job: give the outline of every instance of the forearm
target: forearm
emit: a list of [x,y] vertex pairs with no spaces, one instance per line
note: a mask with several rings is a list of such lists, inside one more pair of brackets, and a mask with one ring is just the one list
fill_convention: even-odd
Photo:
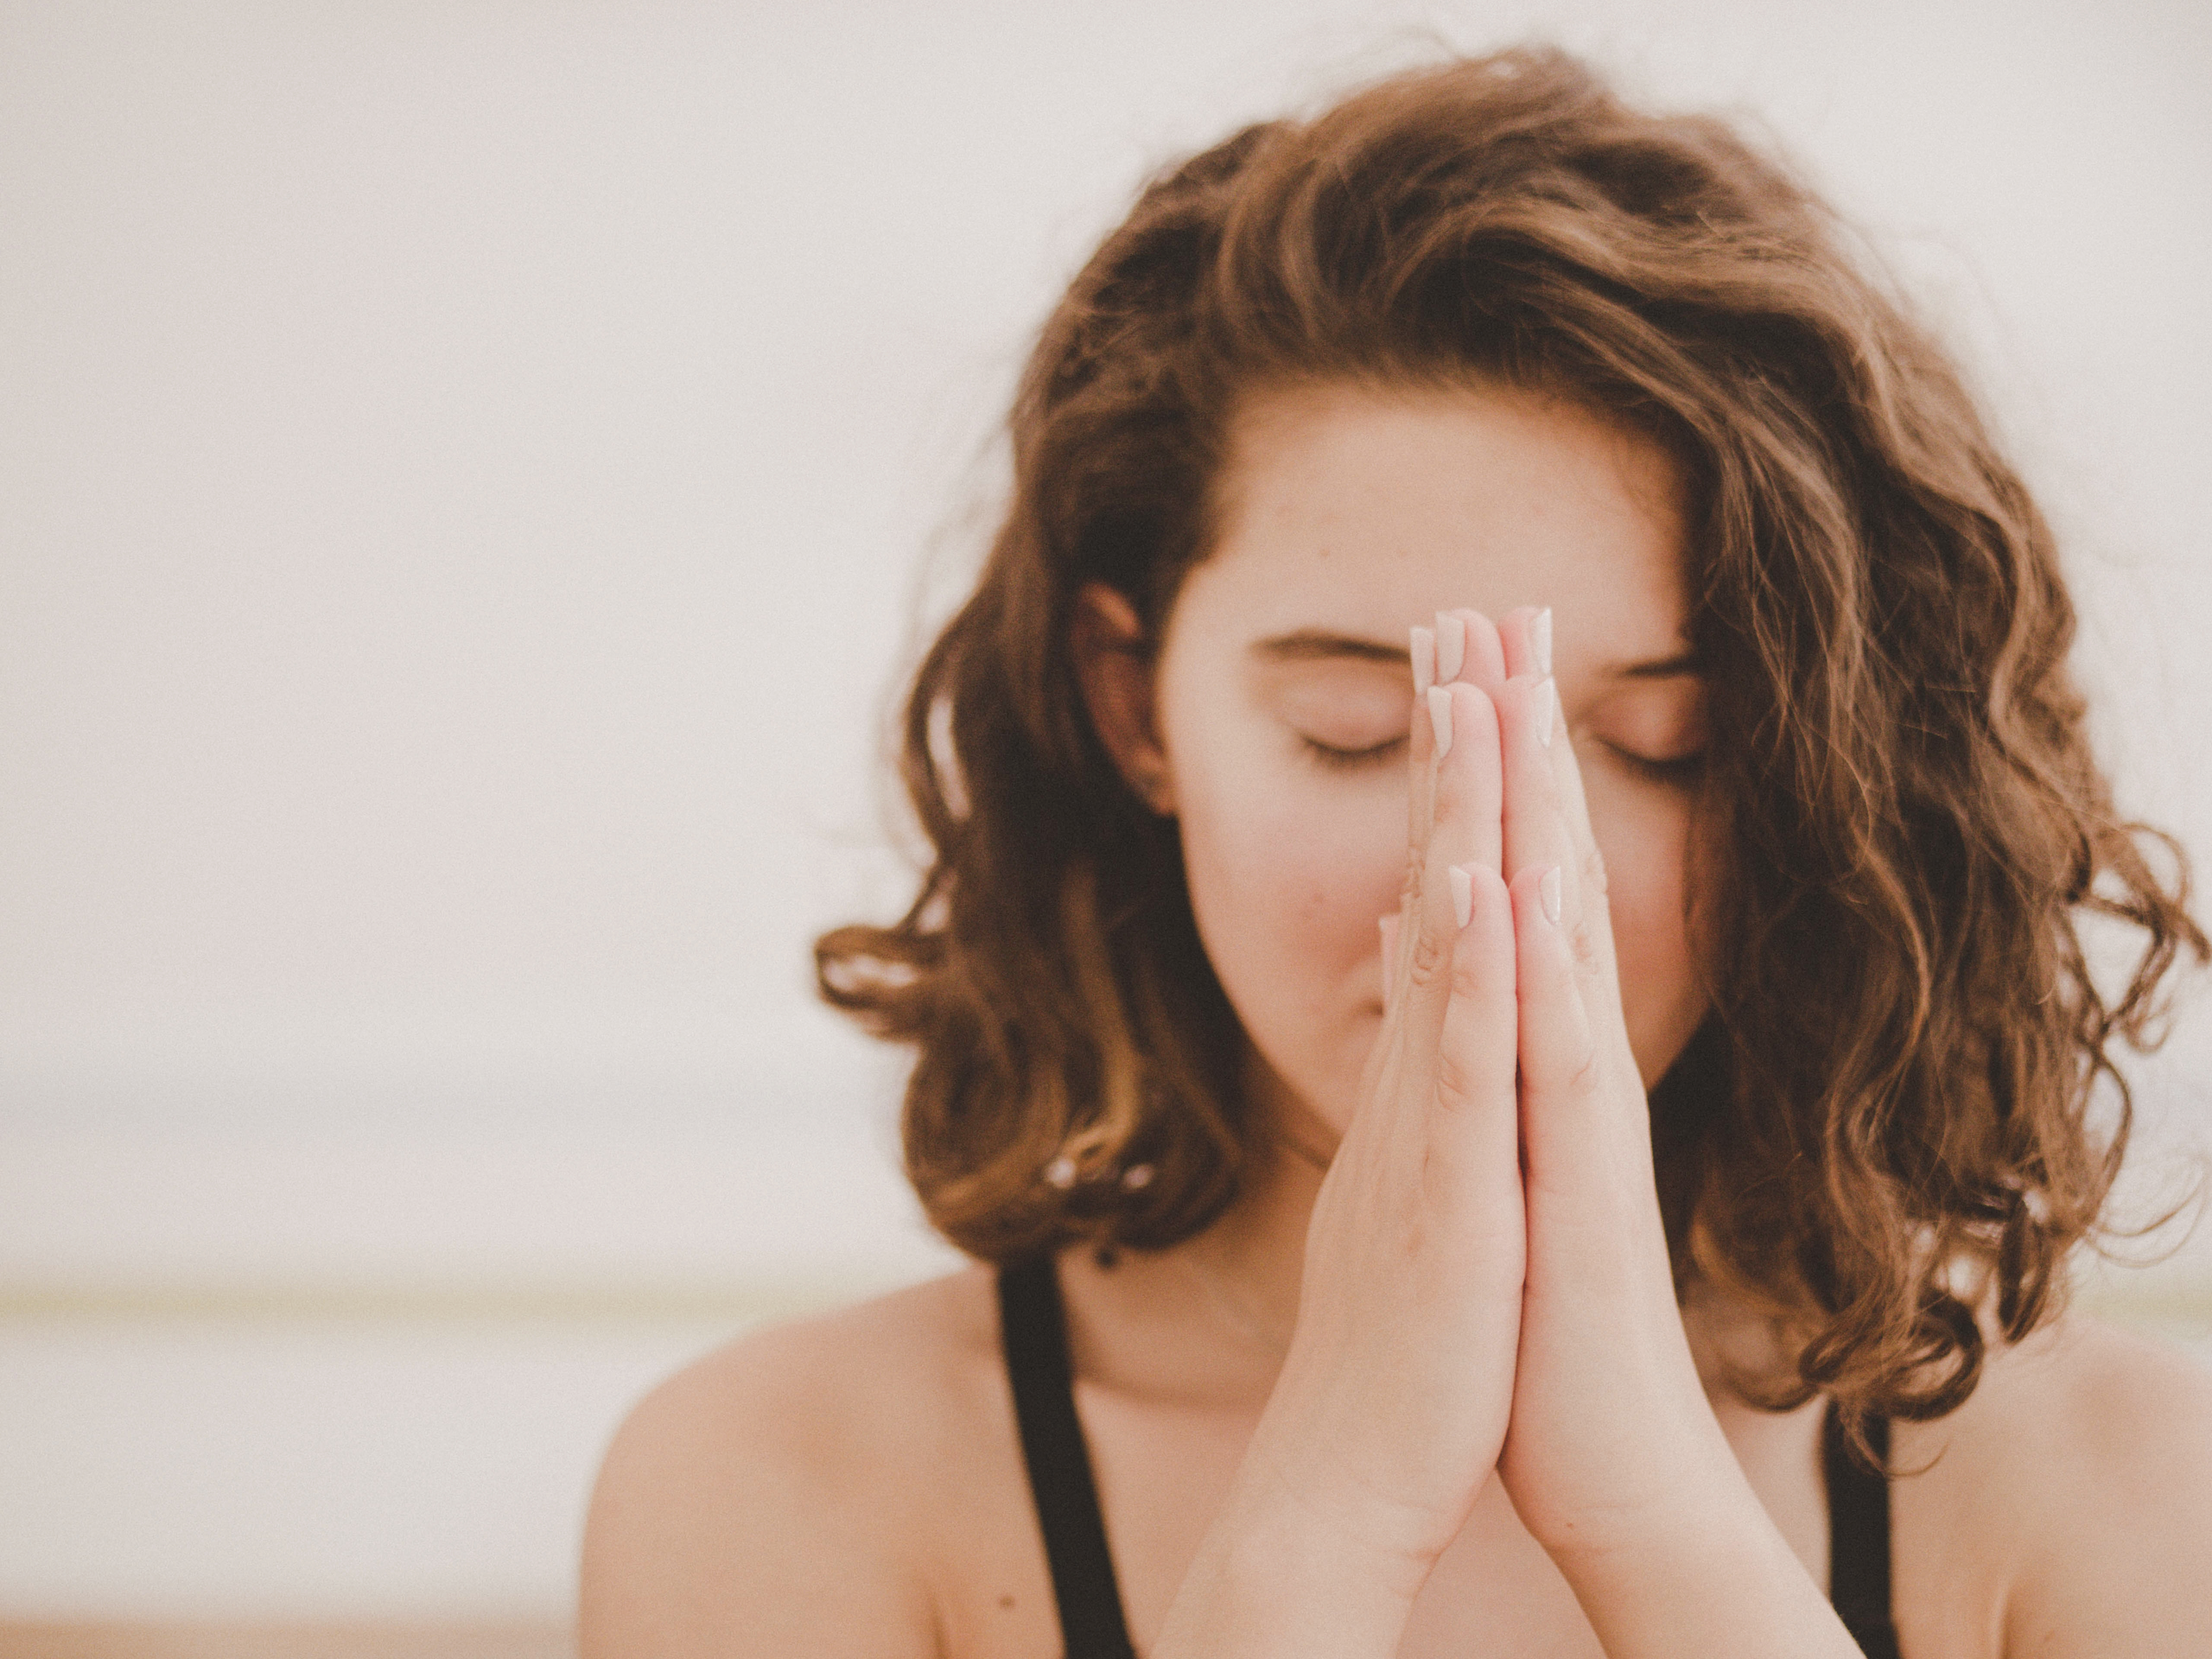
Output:
[[1701,1501],[1686,1504],[1632,1535],[1588,1548],[1555,1547],[1551,1552],[1610,1659],[1670,1659],[1689,1653],[1712,1659],[1863,1659],[1860,1650],[1748,1486],[1739,1480],[1722,1483]]
[[1343,1523],[1249,1464],[1200,1549],[1152,1650],[1153,1659],[1387,1659],[1395,1652],[1426,1570],[1359,1540],[1357,1528]]

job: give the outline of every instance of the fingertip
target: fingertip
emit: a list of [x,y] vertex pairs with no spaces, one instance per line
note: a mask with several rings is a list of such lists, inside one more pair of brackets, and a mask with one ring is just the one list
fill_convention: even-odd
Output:
[[1437,635],[1431,629],[1415,626],[1410,631],[1410,654],[1413,680],[1416,696],[1425,697],[1431,686],[1436,683],[1437,662]]
[[1552,611],[1548,606],[1527,605],[1516,608],[1502,619],[1499,627],[1508,677],[1516,678],[1540,678],[1552,672]]
[[1557,863],[1532,864],[1516,873],[1509,887],[1516,918],[1532,922],[1540,922],[1556,932],[1560,925],[1563,885],[1560,867]]
[[1464,610],[1458,612],[1464,631],[1464,661],[1462,678],[1487,689],[1499,684],[1507,678],[1506,656],[1499,627],[1488,617],[1479,611]]
[[1534,1029],[1548,1029],[1558,1015],[1544,1012],[1563,996],[1573,999],[1577,974],[1575,954],[1559,915],[1561,873],[1557,864],[1541,863],[1520,870],[1509,884],[1519,980],[1534,998],[1522,1012],[1537,1022]]
[[1516,919],[1516,975],[1520,988],[1518,1060],[1529,1099],[1545,1103],[1528,1117],[1528,1133],[1540,1142],[1531,1146],[1531,1161],[1556,1154],[1557,1148],[1542,1127],[1557,1121],[1555,1114],[1575,1099],[1589,1097],[1597,1074],[1592,1070],[1593,1004],[1582,965],[1566,930],[1547,910],[1547,890],[1556,890],[1561,873],[1556,865],[1539,864],[1519,872],[1511,882]]
[[1459,903],[1464,895],[1461,927],[1465,931],[1480,918],[1493,919],[1492,930],[1503,933],[1512,932],[1514,905],[1512,894],[1495,866],[1479,859],[1451,868],[1455,902]]
[[1432,734],[1435,757],[1440,760],[1449,755],[1454,740],[1453,701],[1449,686],[1438,684],[1431,687],[1425,695]]
[[1471,919],[1473,904],[1472,887],[1473,880],[1469,867],[1455,864],[1448,868],[1448,878],[1456,926],[1462,930],[1468,927]]
[[1519,1022],[1513,994],[1519,977],[1515,927],[1510,894],[1495,863],[1477,860],[1450,866],[1455,898],[1464,902],[1467,920],[1451,939],[1449,1018],[1462,1034],[1486,1033],[1480,1041],[1493,1059],[1499,1043],[1504,1044],[1504,1075],[1510,1079],[1512,1068],[1510,1035]]
[[1458,678],[1464,665],[1467,640],[1467,631],[1464,613],[1440,611],[1435,616],[1435,665],[1437,684],[1448,684]]
[[1551,676],[1516,675],[1504,684],[1497,703],[1502,740],[1508,731],[1531,742],[1534,752],[1555,772],[1557,768],[1556,750],[1571,746],[1558,743],[1557,738],[1565,726],[1565,709],[1554,678]]

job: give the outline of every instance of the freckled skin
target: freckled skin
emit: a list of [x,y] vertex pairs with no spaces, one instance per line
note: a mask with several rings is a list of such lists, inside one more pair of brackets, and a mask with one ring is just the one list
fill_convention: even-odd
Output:
[[[1246,1030],[1254,1101],[1312,1157],[1259,1159],[1235,1204],[1199,1235],[1166,1250],[1066,1251],[1059,1264],[1073,1347],[1076,1396],[1132,1636],[1152,1652],[1279,1383],[1328,1151],[1349,1120],[1381,1011],[1376,916],[1395,908],[1406,848],[1407,629],[1443,608],[1553,607],[1557,679],[1609,887],[1628,1036],[1647,1085],[1680,1050],[1705,1008],[1682,921],[1689,811],[1678,773],[1705,742],[1694,678],[1620,678],[1617,666],[1677,656],[1683,617],[1675,479],[1656,450],[1571,409],[1502,392],[1397,393],[1316,388],[1249,408],[1238,428],[1220,548],[1188,578],[1150,678],[1122,651],[1097,653],[1094,708],[1121,712],[1101,732],[1146,799],[1178,817],[1200,933]],[[1063,1645],[1004,1370],[993,1276],[980,1266],[814,1320],[758,1329],[666,1382],[632,1413],[602,1470],[586,1537],[577,1640],[586,1659],[792,1651],[858,1659],[1026,1659]],[[1979,1659],[2197,1651],[2212,1486],[2212,1382],[2187,1361],[2073,1316],[2014,1350],[1995,1350],[1974,1397],[1940,1422],[1897,1424],[1891,1503],[1902,1650]],[[1407,1659],[1486,1652],[1599,1659],[1603,1650],[1578,1596],[1493,1480],[1423,1586],[1395,1651]],[[1788,1413],[1753,1409],[1713,1370],[1706,1394],[1740,1468],[1813,1583],[1823,1583],[1828,1541],[1815,1401]],[[1762,1339],[1763,1320],[1704,1296],[1689,1327]],[[1255,648],[1319,629],[1339,646],[1273,655]],[[1099,627],[1125,641],[1136,626],[1126,607]]]
[[1363,744],[1402,736],[1411,696],[1404,666],[1378,662],[1263,665],[1255,644],[1300,629],[1324,629],[1403,650],[1408,628],[1446,607],[1473,607],[1495,617],[1525,604],[1553,607],[1558,689],[1584,771],[1595,836],[1606,859],[1630,1036],[1647,1085],[1681,1051],[1705,1006],[1683,921],[1689,816],[1686,792],[1640,773],[1620,753],[1674,760],[1703,743],[1695,679],[1620,682],[1613,667],[1680,654],[1685,613],[1678,487],[1670,463],[1656,447],[1571,406],[1503,389],[1411,393],[1326,387],[1265,398],[1243,410],[1236,429],[1221,544],[1188,579],[1166,629],[1155,691],[1157,720],[1200,933],[1252,1044],[1251,1085],[1287,1128],[1304,1121],[1326,1142],[1345,1125],[1381,1014],[1376,916],[1395,908],[1407,842],[1402,745],[1346,767],[1317,764],[1306,737],[1343,746],[1349,734],[1312,730],[1334,698]]

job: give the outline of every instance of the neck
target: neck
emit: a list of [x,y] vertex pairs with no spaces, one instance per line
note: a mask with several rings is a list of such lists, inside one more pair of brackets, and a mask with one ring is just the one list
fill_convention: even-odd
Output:
[[[1339,1133],[1271,1079],[1257,1079],[1250,1103],[1267,1131],[1255,1136],[1250,1161],[1237,1200],[1201,1233],[1161,1251],[1124,1250],[1103,1258],[1087,1249],[1070,1252],[1062,1263],[1079,1371],[1098,1380],[1147,1392],[1201,1393],[1218,1404],[1261,1408],[1273,1387],[1297,1315],[1310,1218]],[[1732,1382],[1743,1376],[1775,1377],[1790,1374],[1794,1353],[1775,1323],[1709,1286],[1692,1285],[1682,1312],[1698,1370],[1716,1407],[1740,1403]]]
[[1271,1138],[1255,1148],[1252,1168],[1237,1201],[1207,1231],[1168,1253],[1195,1282],[1223,1323],[1237,1329],[1278,1364],[1297,1317],[1310,1214],[1327,1166],[1311,1155],[1304,1141],[1290,1144]]
[[1307,1226],[1336,1136],[1310,1116],[1268,1111],[1261,1121],[1282,1127],[1256,1137],[1237,1200],[1202,1233],[1159,1252],[1121,1250],[1108,1267],[1090,1250],[1071,1252],[1061,1263],[1079,1372],[1137,1390],[1201,1394],[1216,1406],[1258,1412],[1273,1387],[1297,1314]]

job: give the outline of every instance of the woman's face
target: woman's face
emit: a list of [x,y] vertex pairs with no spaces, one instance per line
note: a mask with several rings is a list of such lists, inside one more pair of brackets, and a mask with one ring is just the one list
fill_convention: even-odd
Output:
[[1674,1061],[1705,1011],[1683,921],[1691,777],[1705,740],[1701,682],[1687,669],[1679,479],[1658,447],[1570,405],[1505,389],[1395,392],[1331,386],[1272,394],[1250,401],[1235,424],[1218,550],[1191,572],[1169,618],[1152,690],[1162,802],[1178,816],[1192,902],[1205,947],[1250,1040],[1249,1085],[1286,1131],[1303,1120],[1332,1140],[1346,1123],[1383,1008],[1377,917],[1397,908],[1407,849],[1408,629],[1443,608],[1472,607],[1496,618],[1522,605],[1553,608],[1555,677],[1606,865],[1628,1030],[1647,1087]]

